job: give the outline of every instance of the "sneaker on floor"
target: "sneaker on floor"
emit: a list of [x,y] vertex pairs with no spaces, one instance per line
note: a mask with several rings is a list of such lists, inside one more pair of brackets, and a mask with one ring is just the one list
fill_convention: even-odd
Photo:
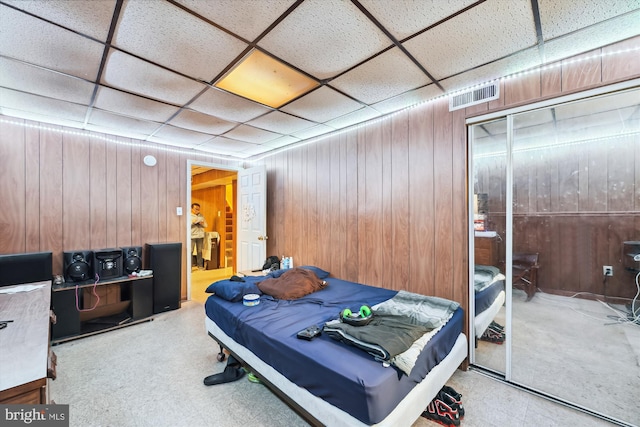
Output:
[[454,398],[461,401],[462,397],[462,394],[458,393],[456,390],[449,386],[445,385],[444,385],[441,390],[445,392]]
[[429,404],[421,416],[425,418],[439,423],[446,426],[459,426],[460,424],[459,415],[456,409],[451,407],[441,400],[436,397]]
[[460,396],[459,399],[453,396],[443,389],[442,388],[436,397],[441,400],[453,409],[457,410],[460,421],[464,418],[465,411],[461,401],[461,395],[456,393],[457,396]]
[[489,328],[483,333],[484,334],[480,337],[480,341],[481,340],[501,345],[505,342],[505,337],[503,333],[499,333]]
[[493,321],[492,322],[487,328],[495,331],[499,333],[503,333],[504,335],[504,326],[500,325],[497,323]]

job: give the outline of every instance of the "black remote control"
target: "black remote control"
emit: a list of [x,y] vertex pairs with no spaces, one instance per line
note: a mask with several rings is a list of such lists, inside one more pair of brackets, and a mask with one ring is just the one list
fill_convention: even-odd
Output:
[[317,325],[313,325],[302,330],[297,333],[297,338],[307,340],[309,341],[318,336],[321,334],[321,329]]

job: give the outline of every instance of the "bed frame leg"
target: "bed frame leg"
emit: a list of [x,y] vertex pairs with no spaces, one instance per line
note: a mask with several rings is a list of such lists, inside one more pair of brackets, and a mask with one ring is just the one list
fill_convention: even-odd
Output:
[[223,362],[226,358],[226,354],[223,352],[223,348],[222,345],[219,344],[219,348],[220,348],[219,352],[217,355],[217,359],[219,362]]

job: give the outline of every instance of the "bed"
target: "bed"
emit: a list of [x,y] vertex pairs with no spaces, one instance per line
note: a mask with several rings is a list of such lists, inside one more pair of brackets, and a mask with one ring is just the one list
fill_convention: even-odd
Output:
[[475,304],[475,312],[474,323],[475,335],[478,340],[481,337],[493,320],[505,301],[505,276],[500,272],[498,268],[492,266],[476,265],[474,274]]
[[[413,344],[408,351],[389,360],[380,360],[360,348],[332,338],[326,331],[311,341],[296,338],[297,332],[311,325],[323,327],[325,323],[337,319],[344,308],[349,308],[356,312],[364,305],[371,307],[375,316],[409,293],[374,287],[329,277],[329,273],[314,267],[301,267],[293,270],[310,269],[324,285],[312,292],[290,300],[282,299],[262,293],[259,304],[254,306],[243,305],[242,295],[261,292],[275,271],[266,277],[246,277],[244,282],[219,281],[212,284],[207,291],[214,292],[205,303],[205,324],[209,335],[242,362],[281,398],[313,425],[350,425],[409,426],[418,419],[426,407],[467,356],[467,341],[463,332],[463,309],[449,300],[435,299],[451,303],[452,313],[442,317],[442,323]],[[394,362],[412,352],[414,365],[407,367]],[[421,308],[418,315],[426,312]]]

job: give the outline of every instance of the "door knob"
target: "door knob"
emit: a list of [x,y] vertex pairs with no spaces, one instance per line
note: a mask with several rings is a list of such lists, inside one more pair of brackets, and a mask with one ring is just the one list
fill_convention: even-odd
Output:
[[268,238],[268,236],[258,236],[258,240],[267,240]]

